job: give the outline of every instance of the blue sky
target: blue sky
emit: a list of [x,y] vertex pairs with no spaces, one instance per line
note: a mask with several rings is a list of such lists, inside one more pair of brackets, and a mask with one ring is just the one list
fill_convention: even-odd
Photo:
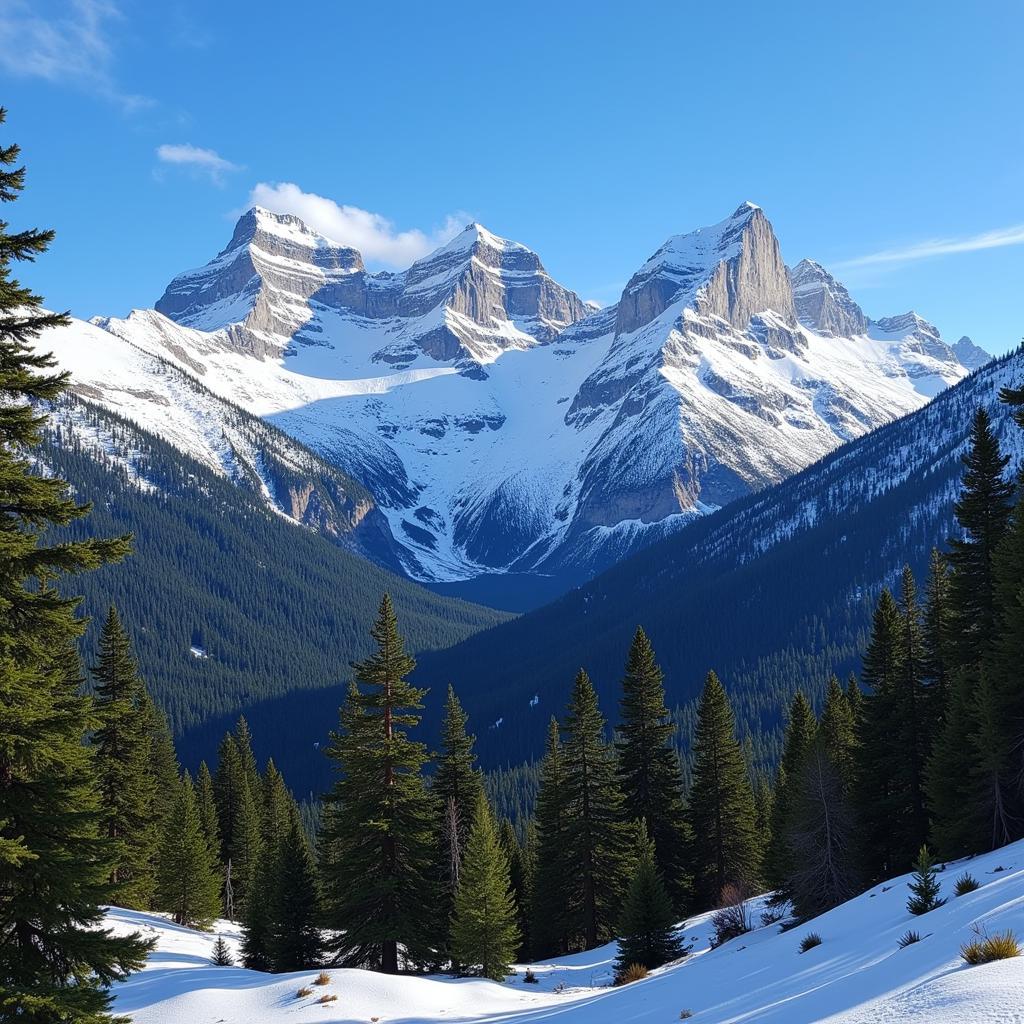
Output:
[[390,2],[177,2],[173,0],[0,0],[0,102],[10,110],[3,140],[21,143],[30,174],[24,199],[3,213],[17,226],[55,226],[59,236],[51,253],[23,274],[55,306],[85,317],[152,305],[173,273],[205,262],[227,243],[234,216],[257,196],[319,217],[381,267],[402,266],[468,218],[537,249],[552,275],[591,300],[614,302],[627,278],[668,235],[720,220],[746,198],[764,206],[790,263],[809,255],[833,269],[873,317],[915,308],[953,341],[965,332],[996,353],[1014,346],[1024,332],[1024,88],[1020,68],[1024,5],[1018,2],[754,3]]

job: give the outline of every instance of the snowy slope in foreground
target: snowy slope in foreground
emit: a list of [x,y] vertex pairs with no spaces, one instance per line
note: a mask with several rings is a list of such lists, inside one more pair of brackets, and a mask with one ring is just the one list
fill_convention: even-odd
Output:
[[[993,1024],[1020,1020],[1024,1001],[1024,958],[968,969],[958,951],[977,925],[992,933],[1009,928],[1024,936],[1024,842],[949,867],[939,876],[948,905],[916,919],[905,911],[908,875],[872,889],[805,926],[780,934],[777,926],[764,927],[711,951],[709,914],[688,921],[684,930],[695,951],[680,964],[654,973],[648,980],[621,988],[608,988],[615,945],[537,965],[538,986],[524,986],[521,972],[505,984],[431,977],[389,977],[361,971],[331,970],[332,984],[301,1000],[294,995],[316,972],[274,976],[208,964],[215,936],[180,929],[155,916],[113,909],[109,919],[119,931],[139,928],[158,937],[158,947],[145,970],[117,988],[116,1010],[143,1024],[222,1022],[226,1024],[268,1024],[280,1020],[334,1024],[374,1020],[414,1024],[442,1021],[524,1023],[555,1019],[570,1024],[679,1021],[682,1009],[692,1010],[694,1022],[878,1024],[908,1022]],[[981,882],[980,890],[958,898],[952,895],[954,878],[966,868]],[[797,950],[802,936],[813,929],[822,935],[823,944],[801,955]],[[921,942],[899,950],[898,938],[911,927],[922,934]],[[323,1007],[315,1001],[325,992],[338,995],[337,1001]],[[237,933],[225,930],[225,937],[237,947]]]

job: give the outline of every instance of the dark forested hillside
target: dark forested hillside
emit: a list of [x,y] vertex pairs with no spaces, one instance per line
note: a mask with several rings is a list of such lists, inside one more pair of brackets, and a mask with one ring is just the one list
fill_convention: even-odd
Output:
[[731,693],[741,732],[750,733],[755,761],[773,761],[777,754],[781,708],[798,687],[819,703],[830,674],[857,671],[879,588],[895,584],[906,561],[922,581],[932,547],[943,546],[954,530],[953,505],[961,475],[960,461],[976,405],[985,404],[1006,451],[1019,463],[1021,436],[998,398],[999,388],[1024,378],[1024,348],[978,372],[925,407],[849,445],[775,488],[741,501],[634,556],[551,605],[472,638],[451,650],[422,658],[417,679],[453,681],[471,715],[485,764],[539,755],[548,716],[562,713],[576,670],[583,664],[592,675],[605,709],[610,713],[633,629],[642,623],[664,668],[669,701],[677,703],[685,739],[693,718],[693,703],[708,669],[716,668]]
[[[45,471],[73,481],[77,498],[95,503],[91,516],[73,528],[74,535],[134,534],[134,555],[125,563],[106,567],[76,583],[85,594],[84,610],[95,618],[84,644],[91,651],[108,603],[116,603],[137,647],[142,672],[179,736],[222,714],[229,718],[280,695],[319,690],[330,715],[303,721],[301,697],[295,702],[296,714],[275,718],[257,733],[272,746],[260,754],[300,751],[307,762],[312,743],[332,728],[351,660],[363,656],[369,643],[367,630],[383,591],[390,590],[413,651],[445,647],[503,619],[502,613],[430,593],[268,510],[258,496],[219,477],[165,443],[112,414],[73,397],[59,408],[38,456]],[[188,763],[209,752],[185,737],[181,752]]]

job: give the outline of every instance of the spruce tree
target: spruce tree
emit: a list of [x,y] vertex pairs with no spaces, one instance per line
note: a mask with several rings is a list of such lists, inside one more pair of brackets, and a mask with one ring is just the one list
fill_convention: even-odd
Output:
[[220,909],[220,881],[203,829],[193,784],[186,772],[179,784],[174,804],[164,824],[159,850],[155,904],[157,909],[170,913],[176,924],[206,930],[218,916]]
[[254,799],[258,799],[261,786],[261,779],[256,758],[254,754],[252,736],[247,721],[244,716],[240,716],[236,724],[234,734],[235,744],[238,751],[241,769],[243,777],[253,795]]
[[225,734],[219,746],[216,772],[214,778],[214,790],[218,819],[218,831],[221,845],[220,854],[221,863],[226,866],[231,856],[234,843],[234,827],[238,816],[244,777],[241,761],[234,736],[230,732]]
[[219,828],[213,780],[205,760],[200,763],[195,784],[198,808],[205,838],[214,857],[219,860],[220,850]]
[[276,972],[288,972],[318,966],[322,960],[324,945],[319,925],[320,903],[318,878],[313,858],[299,821],[296,817],[291,823],[288,832],[279,842],[277,854],[279,861],[275,887],[269,895],[271,924],[268,946],[272,969]]
[[545,756],[541,766],[541,775],[535,814],[537,852],[531,911],[532,956],[544,957],[565,953],[569,947],[569,925],[568,896],[569,880],[576,867],[569,860],[567,849],[568,815],[565,758],[557,722],[553,716],[549,723]]
[[932,859],[927,846],[922,845],[914,865],[914,880],[907,885],[912,894],[907,903],[907,910],[917,917],[943,905],[947,901],[939,898],[941,886],[937,879]]
[[150,751],[150,769],[154,782],[153,818],[157,836],[161,833],[162,825],[172,808],[176,798],[180,773],[180,768],[171,733],[165,713],[147,696],[145,700],[144,723]]
[[156,837],[153,820],[155,781],[150,770],[151,750],[145,727],[147,715],[145,688],[139,676],[129,640],[115,608],[111,606],[101,632],[98,659],[92,670],[100,725],[92,738],[96,753],[96,769],[99,782],[103,815],[102,829],[115,845],[116,855],[111,874],[114,899],[121,905],[137,909],[148,909],[155,884],[153,865]]
[[695,889],[698,904],[707,907],[715,905],[727,885],[750,886],[758,881],[760,873],[760,848],[754,827],[755,813],[752,793],[740,746],[736,739],[733,713],[726,693],[715,672],[709,672],[699,703],[694,743],[693,783],[690,791],[689,814],[693,838]]
[[627,818],[643,818],[655,847],[657,867],[671,894],[673,905],[678,912],[685,907],[690,895],[686,864],[689,841],[684,805],[681,767],[672,740],[676,727],[666,706],[663,676],[650,643],[642,628],[638,627],[631,645],[623,679],[617,742],[618,776]]
[[452,949],[456,961],[472,972],[495,981],[502,981],[511,972],[511,964],[521,940],[516,922],[517,912],[511,889],[508,862],[498,837],[493,818],[485,797],[481,791],[473,815],[473,825],[466,844],[465,860],[455,898],[452,925]]
[[[84,517],[90,509],[71,500],[66,482],[34,470],[29,450],[39,444],[45,419],[37,404],[58,401],[67,386],[67,375],[53,372],[53,358],[36,352],[32,344],[44,330],[68,324],[66,316],[41,312],[41,299],[11,276],[13,264],[32,260],[46,250],[54,234],[32,229],[13,233],[0,221],[0,627],[0,883],[0,1017],[33,1022],[72,1021],[90,1024],[107,1019],[108,985],[142,966],[149,945],[136,934],[116,937],[102,925],[102,906],[112,898],[110,878],[118,853],[103,832],[93,750],[82,741],[97,724],[93,699],[78,692],[82,680],[75,645],[86,624],[74,614],[79,599],[63,595],[53,584],[61,577],[97,568],[127,555],[128,539],[51,542],[52,532]],[[25,182],[17,146],[0,146],[0,203],[15,201]]]
[[789,834],[795,789],[800,785],[805,761],[815,738],[817,725],[810,703],[801,691],[797,691],[790,704],[782,756],[775,782],[770,837],[765,853],[764,870],[766,880],[774,889],[781,889],[790,870],[792,855],[789,846]]
[[899,860],[898,816],[902,807],[902,777],[894,769],[901,762],[897,688],[899,684],[902,621],[899,608],[889,589],[881,592],[873,616],[871,637],[863,658],[863,678],[872,690],[863,696],[857,739],[855,802],[858,816],[862,874],[871,881],[903,871],[909,865]]
[[[529,911],[532,904],[532,869],[525,843],[521,845],[516,835],[515,828],[508,819],[502,819],[498,829],[499,842],[508,862],[510,887],[517,912],[516,921],[521,943],[514,959],[525,958],[525,952],[521,958],[518,951],[530,949],[529,926]],[[532,824],[526,825],[527,830],[533,830]]]
[[430,957],[436,898],[431,878],[436,860],[433,840],[436,821],[436,808],[423,778],[426,748],[409,737],[409,731],[417,725],[424,692],[405,681],[416,663],[405,651],[390,598],[385,595],[371,633],[378,650],[353,666],[356,675],[340,713],[341,728],[332,734],[327,754],[342,773],[328,798],[331,810],[325,815],[323,881],[327,925],[335,931],[330,950],[340,964],[375,968],[392,974],[399,969],[399,944],[404,945],[409,959],[416,962]]
[[234,966],[234,958],[227,943],[221,935],[219,935],[214,945],[211,959],[212,965],[225,967]]
[[950,683],[950,670],[948,652],[950,633],[950,588],[948,563],[942,553],[933,548],[930,558],[926,587],[922,642],[923,646],[923,674],[929,689],[928,709],[930,748],[943,721]]
[[619,947],[616,963],[617,973],[621,975],[631,965],[638,964],[650,969],[661,966],[684,955],[685,949],[675,930],[675,919],[670,898],[657,868],[655,847],[642,820],[636,827],[636,847],[634,868],[619,921]]
[[596,693],[586,672],[581,669],[576,677],[564,727],[566,819],[565,856],[574,869],[570,875],[567,903],[569,934],[587,950],[611,938],[620,907],[621,897],[631,865],[630,829],[624,818],[614,759],[605,738],[605,721],[599,709]]
[[440,816],[438,846],[440,855],[439,876],[441,880],[439,918],[443,922],[450,921],[454,908],[454,898],[458,885],[461,862],[472,825],[472,817],[483,789],[481,773],[475,766],[474,737],[467,732],[468,717],[464,711],[453,687],[449,684],[442,726],[441,743],[432,789]]
[[855,739],[855,715],[847,695],[843,690],[837,677],[833,675],[829,682],[818,728],[818,734],[831,761],[838,772],[843,792],[848,795],[852,787],[854,775]]

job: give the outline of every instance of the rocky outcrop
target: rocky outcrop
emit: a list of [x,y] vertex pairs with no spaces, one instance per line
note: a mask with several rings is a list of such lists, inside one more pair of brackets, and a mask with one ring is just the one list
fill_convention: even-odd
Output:
[[974,370],[988,364],[993,358],[989,353],[973,342],[969,336],[962,336],[952,347],[960,363],[969,369]]
[[835,337],[851,337],[865,334],[868,328],[868,319],[844,286],[819,264],[809,259],[803,259],[790,272],[795,311],[800,322],[815,333]]

